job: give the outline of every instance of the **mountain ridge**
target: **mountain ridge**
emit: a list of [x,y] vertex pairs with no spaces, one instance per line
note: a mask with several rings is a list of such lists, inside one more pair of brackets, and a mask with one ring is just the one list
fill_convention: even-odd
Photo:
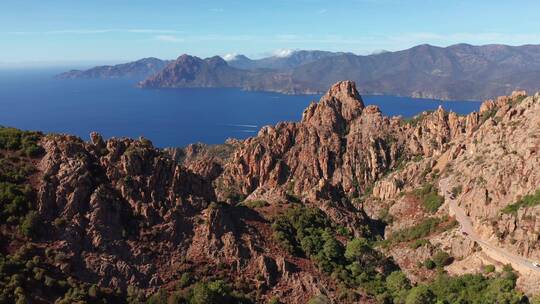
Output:
[[[249,90],[269,91],[290,94],[303,94],[324,93],[325,89],[340,79],[352,79],[358,83],[362,94],[379,95],[388,95],[447,100],[481,100],[509,94],[514,90],[521,89],[532,92],[540,90],[540,83],[534,80],[540,73],[540,45],[511,46],[499,44],[476,46],[462,43],[444,47],[433,46],[428,44],[419,45],[405,50],[367,55],[357,55],[350,53],[315,51],[295,51],[287,56],[275,56],[254,60],[242,55],[235,60],[224,61],[229,65],[215,70],[203,69],[199,79],[193,75],[193,83],[184,79],[178,83],[159,74],[164,70],[155,70],[146,83],[142,81],[140,86],[177,88],[186,87],[231,87]],[[73,78],[86,77],[87,73],[68,73],[63,77]],[[175,64],[179,69],[179,62],[172,61],[167,64]],[[157,83],[156,79],[161,79],[162,84]]]
[[82,79],[105,78],[138,78],[143,79],[157,72],[167,65],[169,61],[160,59],[153,57],[148,57],[131,62],[114,65],[97,66],[93,68],[85,70],[73,70],[56,75],[55,77],[59,79],[77,79],[82,78]]

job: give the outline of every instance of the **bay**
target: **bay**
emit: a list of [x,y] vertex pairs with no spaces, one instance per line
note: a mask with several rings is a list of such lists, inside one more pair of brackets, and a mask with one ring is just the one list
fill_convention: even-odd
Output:
[[[74,134],[88,140],[89,132],[96,131],[107,137],[135,137],[144,136],[160,147],[184,146],[190,143],[201,142],[212,144],[222,143],[228,138],[245,138],[256,135],[261,126],[276,124],[281,121],[299,121],[303,111],[310,103],[319,99],[320,95],[288,95],[264,92],[248,92],[237,89],[165,89],[159,90],[139,89],[135,87],[136,80],[130,79],[65,80],[54,79],[54,75],[65,70],[50,69],[35,70],[0,70],[0,125],[49,132]],[[479,109],[480,103],[472,101],[443,101],[391,96],[363,96],[365,104],[377,104],[385,115],[411,117],[423,111],[436,109],[440,106],[461,114],[466,114]]]

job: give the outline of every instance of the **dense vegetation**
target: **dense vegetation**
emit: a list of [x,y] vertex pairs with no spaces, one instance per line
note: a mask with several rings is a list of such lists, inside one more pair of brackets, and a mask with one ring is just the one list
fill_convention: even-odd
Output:
[[[372,295],[381,303],[427,304],[432,303],[509,303],[527,303],[527,298],[515,291],[516,276],[510,268],[506,268],[502,273],[491,273],[489,277],[481,275],[468,275],[452,277],[444,273],[443,267],[452,262],[452,257],[440,250],[425,263],[433,265],[428,268],[439,268],[439,274],[436,280],[431,283],[414,286],[401,271],[397,270],[391,261],[386,259],[373,248],[371,240],[361,238],[352,238],[344,242],[336,238],[337,232],[329,219],[318,209],[299,207],[289,209],[285,214],[277,218],[273,225],[274,235],[281,245],[293,254],[308,257],[314,261],[323,272],[331,273],[331,276],[339,282],[341,300],[358,301],[358,291]],[[433,232],[453,227],[454,223],[447,219],[429,218],[415,226],[396,233],[392,236],[397,242],[419,240]],[[317,295],[308,303],[328,303],[324,296]]]
[[190,281],[180,281],[180,290],[172,292],[169,292],[162,290],[152,296],[146,302],[143,297],[138,298],[131,293],[128,298],[129,304],[140,304],[144,303],[153,304],[178,304],[182,303],[189,304],[233,304],[252,303],[254,302],[244,295],[233,290],[233,288],[228,283],[223,280],[217,280],[205,282],[199,282],[194,284]]
[[532,207],[538,205],[540,205],[540,189],[538,189],[535,193],[530,195],[526,195],[520,199],[516,202],[505,207],[502,211],[503,213],[508,214],[512,214],[516,215],[518,210],[522,208]]
[[420,188],[413,191],[412,194],[421,202],[423,207],[428,211],[432,213],[436,212],[443,203],[445,199],[438,194],[438,190],[432,183],[427,183]]
[[10,150],[31,157],[37,156],[43,152],[43,150],[37,143],[42,135],[42,134],[38,132],[24,131],[12,128],[0,127],[0,149]]
[[321,271],[330,274],[342,284],[343,297],[354,300],[357,295],[353,289],[360,288],[366,292],[377,294],[384,289],[384,276],[394,268],[394,264],[373,248],[371,241],[365,238],[348,238],[345,245],[337,238],[339,229],[319,209],[302,207],[289,208],[285,214],[277,218],[272,226],[275,238],[279,241],[281,245],[294,255],[305,256],[314,261]]
[[29,245],[21,247],[16,254],[10,255],[6,255],[0,254],[0,303],[14,303],[18,304],[27,303],[34,303],[53,302],[58,304],[77,303],[122,303],[122,295],[109,289],[100,288],[95,285],[81,282],[71,277],[68,277],[58,269],[52,265],[53,261],[59,257],[51,251],[48,256],[42,250]]
[[405,242],[409,242],[414,241],[414,243],[410,245],[413,247],[419,247],[427,241],[422,239],[434,233],[446,231],[455,227],[458,223],[456,221],[445,216],[446,217],[441,218],[433,217],[425,218],[424,220],[413,226],[402,229],[394,232],[390,236],[387,240],[380,242],[380,244],[387,246],[392,244]]
[[250,201],[245,201],[240,204],[246,207],[254,209],[259,208],[265,207],[269,205],[269,203],[263,200],[254,200]]
[[21,131],[16,129],[0,127],[0,169],[0,222],[9,225],[19,226],[20,230],[24,235],[29,237],[34,236],[36,232],[35,228],[39,219],[37,213],[33,212],[34,191],[27,182],[28,177],[33,173],[33,168],[27,158],[34,157],[42,153],[42,149],[37,143],[42,134],[35,132]]
[[511,268],[506,268],[503,272],[495,274],[489,278],[479,274],[470,274],[452,277],[446,274],[441,274],[431,283],[414,287],[409,291],[406,297],[397,299],[396,303],[417,304],[442,303],[457,303],[470,304],[496,303],[507,304],[528,303],[528,299],[522,294],[515,290],[516,276]]

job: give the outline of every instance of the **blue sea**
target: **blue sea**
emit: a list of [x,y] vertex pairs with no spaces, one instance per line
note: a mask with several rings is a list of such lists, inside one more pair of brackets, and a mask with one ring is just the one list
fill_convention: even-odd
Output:
[[[319,99],[320,95],[284,95],[276,93],[258,92],[248,92],[236,89],[165,89],[161,90],[139,89],[135,87],[136,80],[127,79],[105,80],[60,80],[52,78],[55,74],[67,70],[44,69],[36,70],[26,69],[24,70],[0,70],[0,125],[47,132],[68,133],[87,139],[90,132],[97,131],[105,137],[135,137],[144,136],[160,147],[177,147],[196,142],[202,142],[210,144],[222,143],[228,138],[245,138],[256,135],[261,126],[276,124],[281,121],[299,121],[303,111],[312,101]],[[365,103],[378,105],[384,114],[409,117],[426,110],[434,110],[440,105],[447,109],[463,114],[478,110],[481,103],[468,101],[443,101],[387,96],[363,96]]]

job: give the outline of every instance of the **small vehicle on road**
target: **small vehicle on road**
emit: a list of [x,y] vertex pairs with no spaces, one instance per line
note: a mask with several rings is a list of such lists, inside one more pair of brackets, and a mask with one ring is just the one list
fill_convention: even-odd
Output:
[[538,262],[534,262],[532,263],[534,267],[539,268],[540,268],[540,264]]
[[470,235],[466,232],[464,231],[460,232],[462,233],[462,235],[466,236]]

